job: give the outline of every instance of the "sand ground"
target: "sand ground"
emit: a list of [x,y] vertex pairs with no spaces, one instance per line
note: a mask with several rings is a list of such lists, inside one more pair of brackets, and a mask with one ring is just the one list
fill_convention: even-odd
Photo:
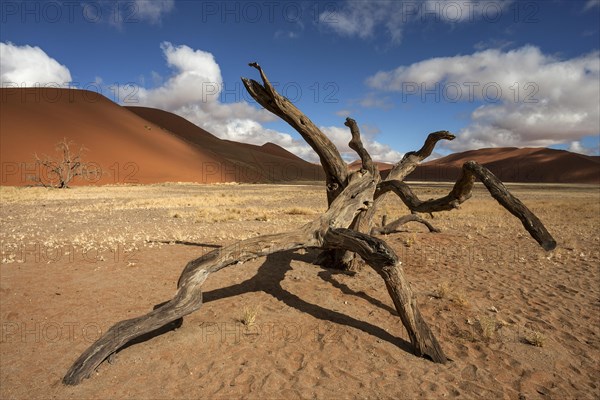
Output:
[[[325,195],[322,186],[224,185],[169,185],[89,187],[66,190],[1,187],[0,344],[0,398],[26,399],[289,398],[427,398],[600,399],[600,199],[598,186],[518,185],[509,186],[545,223],[559,243],[556,251],[544,253],[516,220],[478,186],[474,197],[459,210],[436,214],[432,222],[443,230],[433,235],[419,225],[408,225],[409,231],[384,237],[400,255],[425,319],[430,323],[452,363],[440,366],[411,355],[409,340],[378,275],[365,267],[355,278],[311,265],[315,251],[287,252],[224,269],[213,275],[205,282],[205,304],[199,311],[185,318],[181,327],[120,351],[111,364],[104,362],[92,376],[77,387],[65,387],[59,381],[76,358],[113,323],[142,314],[173,296],[178,276],[186,262],[223,244],[255,235],[283,231],[307,222],[325,209]],[[447,193],[449,185],[417,184],[422,199]],[[406,214],[406,209],[391,195],[382,210],[391,217]],[[249,327],[240,321],[255,313],[255,324]]]

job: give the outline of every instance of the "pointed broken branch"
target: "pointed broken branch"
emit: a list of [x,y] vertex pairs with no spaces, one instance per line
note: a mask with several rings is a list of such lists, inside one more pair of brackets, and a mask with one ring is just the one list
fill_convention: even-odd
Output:
[[263,85],[252,79],[242,78],[244,85],[252,97],[267,110],[283,119],[298,132],[318,155],[326,176],[328,200],[329,205],[339,195],[346,185],[346,181],[348,176],[347,167],[335,145],[321,131],[314,123],[286,98],[278,93],[271,84],[263,70],[257,62],[248,64],[258,70],[263,81]]
[[349,143],[349,147],[355,151],[356,151],[360,158],[362,163],[362,168],[369,171],[375,176],[377,175],[378,171],[377,167],[372,160],[371,156],[368,152],[364,147],[361,138],[360,131],[356,122],[354,119],[348,117],[346,120],[345,125],[350,128],[351,134],[351,140]]
[[[318,154],[327,178],[328,210],[317,219],[291,232],[250,238],[213,251],[188,263],[180,276],[175,296],[168,302],[143,316],[117,323],[80,356],[63,379],[64,384],[76,385],[91,374],[105,359],[128,343],[144,334],[159,328],[200,308],[202,301],[202,285],[210,274],[226,267],[241,264],[248,260],[282,251],[311,247],[326,249],[326,254],[360,255],[384,280],[388,291],[418,355],[423,355],[443,364],[447,359],[433,333],[423,319],[417,307],[415,298],[394,251],[384,242],[365,233],[369,232],[376,206],[388,192],[393,191],[414,211],[419,210],[429,212],[455,208],[470,197],[475,176],[481,180],[495,199],[521,220],[524,226],[546,250],[554,249],[556,243],[539,220],[517,199],[509,193],[501,182],[488,170],[473,162],[465,163],[462,174],[449,195],[437,200],[421,201],[402,180],[423,160],[430,155],[439,140],[454,140],[454,136],[445,130],[431,133],[420,150],[408,153],[394,167],[385,181],[381,183],[377,168],[362,143],[358,126],[354,120],[347,118],[346,125],[350,128],[352,136],[350,147],[359,153],[364,168],[350,175],[335,145],[300,111],[286,98],[277,93],[258,63],[250,63],[260,73],[263,84],[242,77],[245,86],[254,99],[266,109],[280,117],[294,127]],[[415,214],[405,219],[424,223]],[[396,221],[386,227],[400,223]]]
[[441,140],[454,140],[455,136],[447,131],[438,131],[429,134],[422,147],[418,151],[406,153],[400,162],[397,163],[390,171],[386,179],[387,180],[402,180],[412,172],[418,165],[422,161],[431,155],[437,143]]

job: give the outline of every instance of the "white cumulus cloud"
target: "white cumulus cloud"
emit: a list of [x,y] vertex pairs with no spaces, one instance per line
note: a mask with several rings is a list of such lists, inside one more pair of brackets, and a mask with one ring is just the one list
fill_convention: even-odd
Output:
[[[318,162],[318,156],[304,141],[296,139],[290,134],[267,128],[262,124],[278,119],[274,115],[263,109],[258,109],[244,101],[232,103],[223,103],[220,99],[223,83],[221,72],[218,64],[211,53],[191,48],[184,45],[177,46],[165,41],[161,47],[168,65],[172,70],[172,75],[163,81],[158,87],[150,89],[140,88],[138,95],[140,105],[159,108],[176,113],[223,139],[261,145],[267,142],[272,142],[311,162]],[[365,126],[363,130],[363,142],[376,161],[396,162],[401,159],[402,154],[378,142],[374,138],[377,132]],[[347,127],[324,126],[320,128],[334,143],[348,162],[357,158],[356,153],[347,146],[351,136]]]
[[140,88],[138,94],[139,105],[154,107],[176,113],[223,139],[261,145],[267,142],[275,143],[301,157],[311,161],[316,161],[317,157],[313,150],[305,143],[295,139],[289,134],[264,127],[262,123],[273,121],[277,118],[264,109],[258,109],[246,102],[224,103],[219,100],[224,86],[220,68],[212,54],[183,45],[176,46],[165,41],[160,45],[168,65],[172,70],[172,75],[163,81],[158,87],[150,89]]
[[[471,124],[460,131],[456,140],[445,145],[457,151],[484,147],[513,146],[546,146],[577,141],[583,137],[600,133],[600,62],[599,53],[595,52],[566,60],[544,54],[535,46],[525,46],[511,51],[492,49],[467,55],[433,58],[389,71],[380,71],[367,79],[367,86],[381,90],[402,92],[405,99],[415,96],[421,96],[423,91],[437,88],[440,101],[469,101],[480,105],[471,114]],[[432,101],[431,97],[425,98],[421,101]]]
[[600,144],[598,144],[595,148],[591,147],[587,147],[582,144],[581,142],[577,141],[573,141],[570,145],[568,149],[569,151],[586,155],[597,155],[600,151]]
[[29,87],[38,85],[42,86],[50,84],[54,86],[64,86],[71,82],[72,78],[69,69],[45,53],[41,48],[27,45],[21,46],[15,45],[10,42],[0,43],[0,84],[2,87],[9,86],[25,86]]

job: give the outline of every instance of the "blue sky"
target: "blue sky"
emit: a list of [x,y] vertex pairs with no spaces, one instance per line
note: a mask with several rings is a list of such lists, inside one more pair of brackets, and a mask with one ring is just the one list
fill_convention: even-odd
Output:
[[246,63],[258,60],[282,94],[286,95],[334,140],[348,160],[356,158],[346,146],[350,136],[343,124],[346,115],[358,120],[369,149],[377,160],[395,161],[405,152],[419,148],[428,132],[445,129],[457,134],[458,139],[439,148],[439,154],[485,147],[520,147],[547,146],[591,154],[599,153],[600,115],[600,27],[600,0],[515,1],[501,0],[343,1],[94,1],[2,1],[0,11],[2,49],[0,60],[2,86],[70,86],[98,91],[121,104],[158,107],[180,114],[220,137],[257,144],[272,141],[313,162],[317,158],[292,128],[258,107],[245,92],[239,77],[259,77]]

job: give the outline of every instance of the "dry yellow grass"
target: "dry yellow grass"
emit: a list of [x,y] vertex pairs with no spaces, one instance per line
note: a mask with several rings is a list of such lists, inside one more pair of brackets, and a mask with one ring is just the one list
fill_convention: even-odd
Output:
[[540,332],[536,330],[532,330],[528,332],[527,332],[524,337],[525,342],[533,346],[538,347],[543,347],[546,340],[546,337]]
[[411,233],[410,236],[404,239],[404,245],[407,247],[412,247],[416,242],[416,235],[415,233]]
[[240,322],[246,326],[249,327],[253,326],[256,322],[256,319],[258,315],[259,311],[259,307],[257,306],[246,306],[248,307],[244,307],[242,317],[240,318]]
[[219,243],[256,235],[258,231],[274,233],[306,222],[309,215],[326,210],[326,196],[322,186],[240,185],[161,184],[140,186],[134,185],[124,186],[76,187],[66,190],[37,187],[0,187],[1,257],[3,263],[23,262],[25,245],[38,248],[41,254],[59,251],[74,247],[87,253],[96,252],[135,251],[141,248],[161,246],[181,242]]
[[310,209],[303,207],[294,207],[286,210],[285,211],[286,214],[293,215],[310,215],[314,214],[314,211]]
[[433,296],[439,299],[442,299],[447,298],[450,293],[450,285],[446,282],[442,282],[437,286],[433,293]]
[[497,325],[495,319],[487,316],[482,316],[478,318],[478,324],[481,331],[481,334],[484,340],[490,340],[494,337],[496,330]]
[[[212,243],[245,238],[260,233],[271,233],[287,230],[292,226],[304,223],[326,209],[326,198],[323,186],[159,184],[151,185],[80,187],[64,190],[35,187],[0,187],[0,221],[4,225],[0,235],[2,246],[2,259],[6,262],[18,262],[18,251],[23,243],[33,243],[51,251],[66,246],[80,246],[89,250],[105,251],[120,246],[130,249],[159,246],[180,241]],[[461,253],[469,263],[491,257],[489,249],[479,249],[468,242],[478,236],[502,235],[504,230],[517,229],[517,241],[527,238],[519,223],[492,199],[481,185],[476,185],[473,198],[462,206],[460,210],[438,213],[431,222],[446,232],[464,232],[466,253]],[[589,187],[581,186],[565,187],[566,198],[547,198],[555,187],[515,185],[509,187],[543,218],[552,215],[567,221],[591,209],[598,209],[597,197]],[[380,221],[383,214],[388,214],[388,222],[409,212],[394,195],[388,195],[374,221]],[[415,191],[422,199],[445,195],[451,188],[451,184],[416,184]],[[419,224],[411,223],[406,226],[411,233],[404,237],[404,246],[410,251],[422,251],[427,242],[419,243],[415,231],[422,232],[426,229]],[[564,248],[560,248],[545,256],[561,262]],[[457,293],[454,300],[458,304],[466,304],[466,296]],[[563,247],[577,250],[578,243],[566,240]],[[51,216],[51,222],[40,225],[36,222]]]

